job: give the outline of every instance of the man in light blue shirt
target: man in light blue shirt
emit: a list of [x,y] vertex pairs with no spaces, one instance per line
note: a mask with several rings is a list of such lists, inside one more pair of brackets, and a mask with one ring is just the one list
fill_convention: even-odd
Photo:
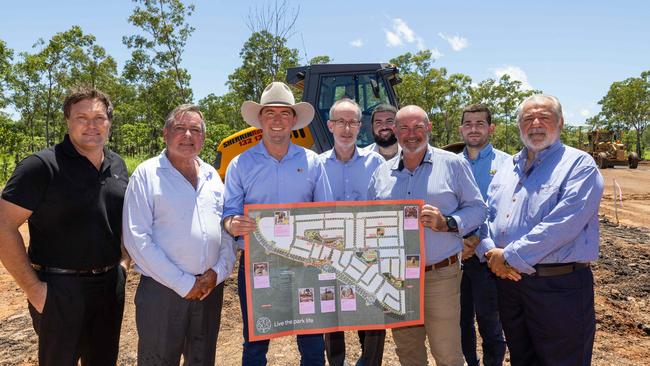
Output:
[[425,201],[420,211],[420,221],[424,227],[424,234],[426,255],[424,300],[425,326],[408,327],[392,329],[397,353],[401,365],[427,365],[425,341],[426,337],[437,365],[463,366],[464,362],[460,338],[460,296],[459,291],[461,275],[459,256],[462,248],[463,236],[474,231],[486,219],[486,208],[467,162],[453,153],[431,147],[428,143],[432,127],[424,110],[416,106],[406,106],[397,112],[395,128],[397,138],[403,153],[384,163],[375,171],[369,185],[368,199],[421,199]]
[[135,263],[135,270],[142,274],[135,298],[138,335],[138,365],[178,365],[182,353],[187,365],[214,365],[216,345],[220,322],[224,281],[230,275],[235,261],[234,244],[231,237],[221,230],[224,185],[214,168],[197,157],[205,139],[205,123],[197,106],[186,104],[178,107],[169,114],[162,133],[167,147],[161,154],[140,164],[133,173],[126,192],[123,215],[123,238],[125,246]]
[[[482,341],[483,365],[488,366],[501,366],[505,356],[506,345],[499,317],[495,279],[484,261],[482,263],[474,254],[475,248],[479,241],[478,234],[473,233],[468,238],[464,239],[462,260],[463,270],[461,285],[461,336],[463,353],[468,366],[480,366],[480,360],[477,356],[476,347],[475,316]],[[487,200],[487,189],[494,175],[506,160],[511,159],[510,155],[494,148],[489,141],[496,127],[491,121],[491,112],[486,106],[479,104],[473,104],[464,108],[459,128],[459,132],[465,144],[465,148],[459,155],[467,160],[480,190],[483,200]]]
[[[350,99],[340,99],[332,105],[329,115],[330,119],[327,123],[328,127],[334,138],[334,148],[321,154],[320,158],[325,167],[335,201],[358,201],[367,199],[368,184],[372,175],[377,167],[385,161],[378,153],[361,149],[356,147],[356,141],[361,127],[361,110],[357,103]],[[385,329],[378,330],[358,331],[362,353],[356,365],[371,366],[381,366],[383,354],[385,335]],[[344,332],[334,332],[325,334],[325,344],[328,361],[330,366],[343,366],[345,362],[345,341]]]
[[584,152],[560,143],[560,133],[564,123],[561,106],[557,98],[547,95],[534,95],[523,101],[517,112],[520,135],[524,148],[497,172],[488,190],[488,230],[481,230],[482,239],[476,250],[478,256],[485,256],[492,271],[501,278],[497,281],[499,308],[513,366],[524,365],[590,365],[595,329],[593,278],[589,263],[598,258],[599,233],[598,210],[603,190],[603,179],[592,157]]
[[[308,102],[296,103],[293,95],[286,84],[279,82],[273,82],[267,86],[263,93],[259,104],[251,101],[244,102],[241,109],[243,119],[252,126],[262,129],[262,142],[234,158],[227,169],[223,226],[232,236],[239,237],[240,249],[244,249],[243,237],[256,229],[255,220],[244,215],[244,204],[271,204],[322,201],[332,201],[332,195],[325,169],[317,154],[291,143],[291,131],[306,127],[313,119],[314,109]],[[248,336],[246,289],[244,258],[242,251],[238,276],[238,290],[242,312],[244,341],[242,361],[243,365],[266,365],[269,340],[250,342]],[[297,335],[298,347],[301,354],[301,365],[324,365],[324,342],[322,334]]]

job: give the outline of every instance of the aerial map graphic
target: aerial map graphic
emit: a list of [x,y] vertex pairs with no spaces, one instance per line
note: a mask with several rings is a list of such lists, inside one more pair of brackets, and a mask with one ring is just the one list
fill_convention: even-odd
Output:
[[421,201],[405,201],[380,201],[309,203],[277,205],[250,205],[246,207],[247,214],[257,221],[257,230],[247,237],[246,254],[247,297],[249,313],[249,336],[253,341],[292,334],[303,334],[356,329],[380,329],[418,324],[422,324],[423,252],[422,230],[419,224],[418,214]]

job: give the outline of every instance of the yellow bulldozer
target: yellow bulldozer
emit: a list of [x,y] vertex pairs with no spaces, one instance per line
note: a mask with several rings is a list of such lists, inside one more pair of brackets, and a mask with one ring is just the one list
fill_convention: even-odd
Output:
[[617,139],[614,132],[607,130],[595,130],[587,132],[588,141],[584,143],[582,149],[592,155],[600,169],[610,168],[616,166],[623,166],[627,165],[630,169],[636,169],[638,165],[639,159],[638,155],[634,152],[626,153],[625,146]]

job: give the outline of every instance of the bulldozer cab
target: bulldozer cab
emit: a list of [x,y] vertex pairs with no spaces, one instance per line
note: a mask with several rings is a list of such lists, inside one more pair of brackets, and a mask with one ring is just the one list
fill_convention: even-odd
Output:
[[[292,142],[320,153],[331,149],[334,143],[332,135],[327,126],[331,106],[338,100],[345,97],[355,100],[360,106],[362,111],[362,125],[357,141],[357,146],[364,147],[374,142],[370,117],[373,110],[379,104],[386,103],[398,107],[397,97],[393,86],[400,82],[397,68],[387,64],[374,63],[376,64],[332,64],[312,65],[287,69],[286,82],[302,91],[302,101],[311,103],[316,112],[314,118],[308,126],[292,133]],[[217,149],[215,167],[223,180],[229,162],[235,157],[261,141],[261,130],[251,127],[236,133],[221,141]]]
[[314,139],[314,145],[309,147],[319,153],[333,148],[333,138],[327,126],[331,106],[339,99],[348,98],[356,101],[360,106],[362,113],[362,125],[357,141],[357,146],[364,147],[374,142],[370,117],[372,112],[377,105],[385,103],[397,106],[397,98],[393,86],[400,81],[397,76],[397,69],[386,64],[325,64],[294,68],[287,70],[287,82],[304,90],[302,100],[310,103],[314,106],[316,113],[314,120],[309,126],[310,131]]

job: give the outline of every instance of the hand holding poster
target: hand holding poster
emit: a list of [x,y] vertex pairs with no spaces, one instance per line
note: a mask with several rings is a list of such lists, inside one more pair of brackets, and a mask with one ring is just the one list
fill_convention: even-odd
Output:
[[381,329],[412,325],[423,324],[423,268],[424,264],[423,231],[418,219],[421,201],[413,200],[394,201],[323,202],[276,205],[247,205],[244,212],[257,221],[257,230],[246,237],[245,263],[247,290],[249,340],[255,341],[293,334],[305,334],[358,329]]

